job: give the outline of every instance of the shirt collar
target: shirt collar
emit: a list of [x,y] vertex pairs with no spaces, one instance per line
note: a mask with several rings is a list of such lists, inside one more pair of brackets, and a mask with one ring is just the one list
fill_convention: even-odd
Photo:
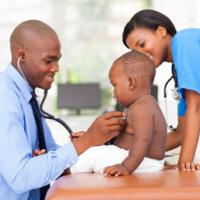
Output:
[[28,84],[27,80],[25,80],[15,68],[12,64],[9,64],[7,67],[6,72],[11,78],[14,83],[26,100],[28,102],[30,101],[32,97],[31,93],[33,90],[29,84]]

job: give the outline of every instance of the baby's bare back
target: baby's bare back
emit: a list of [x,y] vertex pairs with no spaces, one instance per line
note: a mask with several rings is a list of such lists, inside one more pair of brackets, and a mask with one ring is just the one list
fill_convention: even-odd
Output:
[[[149,95],[145,95],[137,100],[131,105],[127,108],[127,125],[125,131],[116,139],[114,144],[120,147],[132,151],[130,150],[138,151],[142,151],[143,143],[145,147],[148,143],[148,146],[145,152],[145,156],[154,159],[163,159],[165,150],[165,146],[167,129],[167,125],[161,110],[156,100],[153,96]],[[138,145],[139,142],[142,145]],[[137,149],[135,148],[137,145]]]

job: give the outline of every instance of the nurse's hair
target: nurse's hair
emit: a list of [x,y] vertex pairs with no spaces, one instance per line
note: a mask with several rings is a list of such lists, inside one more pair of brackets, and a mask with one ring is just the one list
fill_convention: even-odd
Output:
[[157,11],[148,9],[146,9],[138,12],[134,15],[126,25],[124,29],[122,39],[125,46],[129,48],[126,42],[126,40],[129,34],[135,29],[139,27],[147,28],[148,29],[155,30],[160,26],[164,27],[164,28],[168,31],[166,32],[172,36],[174,36],[176,32],[177,32],[175,27],[171,20],[165,15]]

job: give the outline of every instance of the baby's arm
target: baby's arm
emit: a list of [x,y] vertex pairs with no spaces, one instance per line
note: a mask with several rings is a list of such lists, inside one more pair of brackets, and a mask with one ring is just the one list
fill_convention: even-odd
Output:
[[137,106],[137,108],[134,108],[134,112],[132,112],[129,116],[129,122],[130,122],[129,126],[132,126],[133,131],[134,135],[131,147],[128,157],[122,162],[122,166],[123,165],[128,169],[129,173],[132,173],[139,165],[147,154],[148,148],[152,141],[153,130],[154,126],[153,121],[153,116],[151,112],[148,112],[148,108],[143,107],[141,106]]
[[131,149],[129,149],[129,154],[127,158],[120,164],[115,165],[106,167],[104,170],[104,175],[109,176],[119,176],[131,174],[140,164],[146,155],[150,144],[151,144],[154,124],[153,126],[153,116],[150,111],[149,113],[147,108],[137,106],[137,108],[134,108],[134,110],[132,114],[127,117],[129,117],[128,124],[132,128],[134,135],[131,147]]

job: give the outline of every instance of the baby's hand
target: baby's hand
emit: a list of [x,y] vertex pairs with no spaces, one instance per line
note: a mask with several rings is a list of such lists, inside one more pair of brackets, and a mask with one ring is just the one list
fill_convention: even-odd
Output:
[[32,157],[38,156],[42,154],[45,154],[46,152],[46,150],[44,149],[40,149],[42,150],[35,149],[32,155],[34,156]]
[[121,164],[116,164],[118,165],[109,166],[104,169],[103,174],[106,176],[119,176],[128,175],[129,173],[129,172],[125,166]]

